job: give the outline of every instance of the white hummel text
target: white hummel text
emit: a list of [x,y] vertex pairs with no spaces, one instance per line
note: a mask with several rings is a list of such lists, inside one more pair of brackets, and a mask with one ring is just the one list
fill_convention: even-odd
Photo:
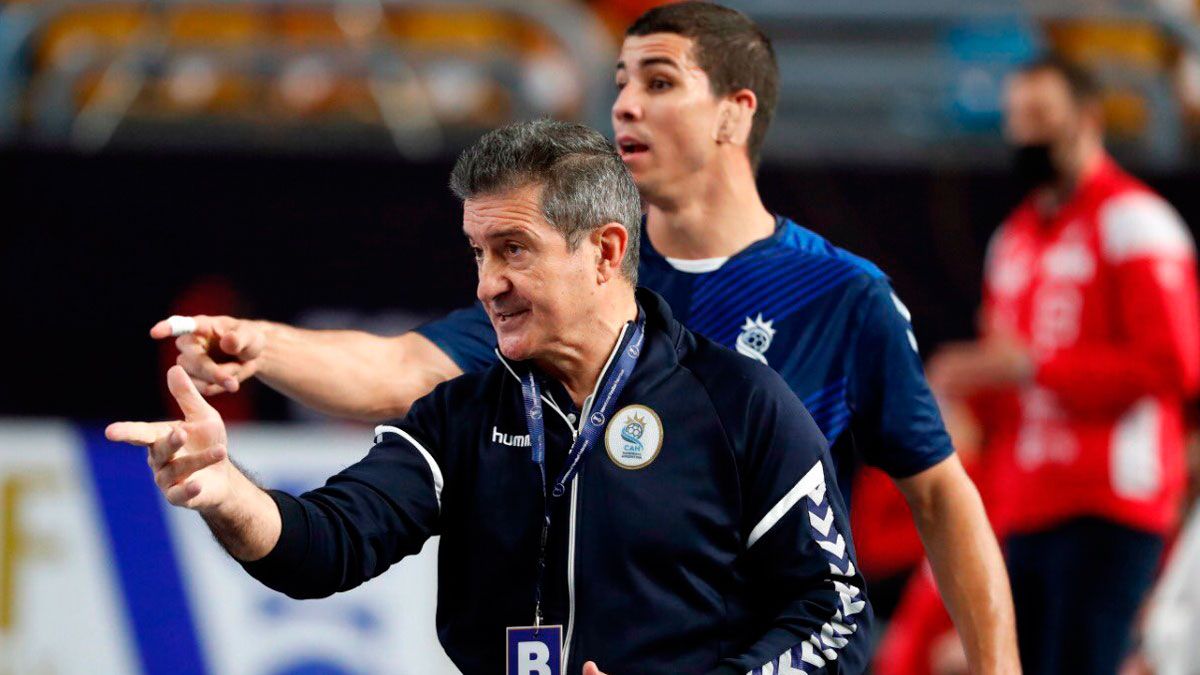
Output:
[[492,432],[492,442],[512,447],[531,447],[530,437],[528,434],[522,435],[501,433],[494,425]]

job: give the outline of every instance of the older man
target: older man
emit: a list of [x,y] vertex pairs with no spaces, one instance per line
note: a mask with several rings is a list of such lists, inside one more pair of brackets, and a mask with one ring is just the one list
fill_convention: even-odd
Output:
[[109,438],[148,445],[156,481],[171,503],[199,511],[223,545],[255,578],[294,597],[321,597],[362,584],[440,533],[439,636],[451,659],[466,673],[507,672],[580,672],[589,658],[614,673],[746,673],[770,663],[781,672],[859,672],[865,655],[869,611],[855,564],[844,512],[823,435],[783,380],[770,369],[686,331],[654,293],[635,290],[640,220],[637,189],[618,154],[600,134],[576,125],[545,121],[511,126],[489,134],[459,157],[451,185],[464,204],[463,228],[479,266],[478,295],[497,334],[499,363],[483,372],[454,379],[415,403],[403,421],[377,427],[374,447],[367,457],[300,498],[260,489],[229,461],[224,425],[179,366],[167,379],[187,418],[179,423],[111,425]]

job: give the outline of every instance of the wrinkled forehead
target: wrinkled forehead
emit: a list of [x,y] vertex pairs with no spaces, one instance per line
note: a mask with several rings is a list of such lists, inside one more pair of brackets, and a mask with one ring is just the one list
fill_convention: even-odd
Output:
[[501,233],[519,230],[535,234],[551,229],[541,209],[541,198],[543,187],[538,183],[512,189],[479,195],[463,201],[463,231],[469,239],[479,242]]
[[682,71],[704,74],[695,57],[694,40],[674,33],[653,33],[645,36],[626,36],[615,68],[619,71],[635,72],[641,68],[657,65],[676,68]]

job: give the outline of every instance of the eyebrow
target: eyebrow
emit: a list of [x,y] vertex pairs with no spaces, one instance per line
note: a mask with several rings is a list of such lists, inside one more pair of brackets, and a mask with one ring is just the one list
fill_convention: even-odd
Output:
[[[529,239],[531,234],[526,228],[518,227],[509,227],[503,229],[489,232],[484,236],[484,240],[488,241],[498,239],[517,236]],[[464,232],[464,235],[467,239],[469,244],[473,244],[471,237]]]
[[526,230],[523,228],[515,227],[511,227],[500,230],[491,232],[486,235],[487,239],[505,238],[517,235],[522,235],[526,234]]
[[[638,64],[641,68],[645,68],[656,65],[663,65],[679,69],[678,64],[672,59],[668,57],[647,57],[640,60]],[[624,61],[617,61],[616,70],[622,70],[626,69],[626,65]]]

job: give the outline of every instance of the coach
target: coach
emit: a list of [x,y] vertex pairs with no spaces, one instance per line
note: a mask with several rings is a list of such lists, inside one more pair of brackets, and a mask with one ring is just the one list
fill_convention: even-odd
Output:
[[[148,445],[156,482],[171,503],[199,511],[222,544],[258,580],[293,597],[321,597],[358,586],[440,534],[438,632],[449,657],[467,674],[514,671],[512,660],[554,664],[561,639],[563,673],[579,673],[589,659],[610,673],[746,673],[774,661],[782,672],[859,672],[865,656],[869,613],[823,435],[776,372],[684,330],[658,295],[635,290],[640,222],[638,192],[621,159],[603,136],[582,126],[540,120],[490,132],[459,157],[450,184],[464,204],[463,228],[478,263],[478,295],[497,333],[500,362],[488,370],[446,382],[415,403],[405,420],[376,428],[375,445],[365,458],[301,497],[261,490],[228,460],[224,425],[179,366],[168,372],[168,382],[186,415],[183,423],[114,423],[109,438]],[[529,625],[551,649],[511,651],[514,636],[530,636]]]

